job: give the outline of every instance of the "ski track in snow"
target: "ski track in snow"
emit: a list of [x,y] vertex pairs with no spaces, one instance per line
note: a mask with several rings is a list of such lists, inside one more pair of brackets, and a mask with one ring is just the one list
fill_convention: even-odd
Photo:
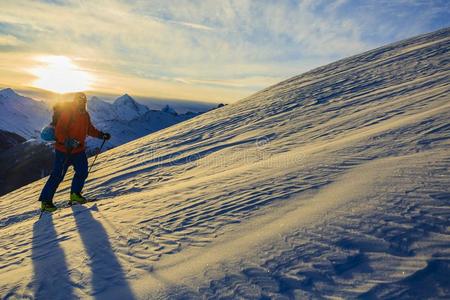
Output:
[[[273,299],[368,298],[446,298],[450,296],[450,126],[449,69],[450,28],[387,46],[316,69],[268,88],[237,103],[213,111],[101,154],[86,186],[86,195],[100,199],[88,209],[75,206],[37,220],[36,200],[44,182],[39,181],[0,198],[1,219],[0,260],[0,295],[5,299],[24,298],[53,299],[82,298],[115,299],[150,298],[220,298]],[[69,191],[70,173],[55,197],[57,202],[65,202]]]

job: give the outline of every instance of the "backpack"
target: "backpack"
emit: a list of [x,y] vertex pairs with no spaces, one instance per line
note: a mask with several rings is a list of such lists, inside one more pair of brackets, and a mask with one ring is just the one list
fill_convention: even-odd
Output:
[[[55,130],[55,128],[60,117],[62,113],[63,112],[71,109],[70,104],[71,106],[71,102],[62,102],[55,104],[53,107],[53,114],[51,123],[43,128],[40,135],[42,140],[51,142],[56,141]],[[72,115],[66,128],[66,132],[72,122]]]
[[56,127],[56,125],[62,113],[62,112],[67,111],[71,109],[71,104],[73,103],[65,101],[67,102],[60,102],[54,105],[53,108],[53,112],[52,121],[50,124],[51,126]]

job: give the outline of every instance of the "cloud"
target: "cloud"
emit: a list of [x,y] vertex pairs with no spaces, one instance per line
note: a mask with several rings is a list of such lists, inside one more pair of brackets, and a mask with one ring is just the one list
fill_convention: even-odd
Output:
[[16,37],[12,35],[7,34],[5,35],[0,35],[0,47],[3,46],[17,46],[21,44],[21,43]]
[[[71,57],[77,64],[101,79],[95,88],[105,91],[112,89],[158,97],[169,94],[173,98],[187,97],[206,100],[235,101],[268,85],[325,63],[363,51],[388,42],[448,25],[448,1],[422,1],[392,2],[344,0],[331,2],[323,0],[281,1],[262,0],[258,1],[236,0],[212,1],[151,0],[117,1],[48,1],[44,2],[17,0],[3,2],[0,14],[0,52],[7,44],[10,55],[19,53],[23,56],[48,55],[63,55]],[[4,78],[5,69],[0,67],[0,81]]]
[[[190,28],[198,30],[211,31],[215,31],[215,29],[211,27],[200,24],[193,23],[187,22],[171,21],[171,20],[167,22],[174,24]],[[162,19],[161,21],[163,21]]]

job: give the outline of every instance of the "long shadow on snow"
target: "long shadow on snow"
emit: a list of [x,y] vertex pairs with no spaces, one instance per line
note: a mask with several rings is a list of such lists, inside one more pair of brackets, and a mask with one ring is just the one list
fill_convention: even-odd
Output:
[[[80,236],[90,260],[89,264],[91,268],[92,274],[91,285],[92,283],[92,295],[97,298],[111,299],[112,296],[116,299],[135,299],[135,298],[125,278],[124,272],[113,250],[109,241],[108,235],[101,223],[94,218],[90,210],[75,206],[72,207],[73,213]],[[113,288],[109,292],[106,290]],[[81,209],[84,211],[79,211]]]
[[73,294],[73,284],[70,280],[68,267],[67,266],[63,249],[59,245],[59,240],[54,226],[51,215],[44,215],[42,219],[34,223],[33,229],[32,250],[32,258],[34,274],[32,285],[35,299],[70,299],[75,298]]

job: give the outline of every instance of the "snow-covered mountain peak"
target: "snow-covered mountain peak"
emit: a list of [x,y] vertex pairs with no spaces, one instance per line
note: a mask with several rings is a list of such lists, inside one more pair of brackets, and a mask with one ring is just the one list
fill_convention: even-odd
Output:
[[90,99],[87,103],[87,108],[94,123],[106,121],[111,120],[117,120],[118,118],[118,114],[117,116],[116,110],[113,104],[105,101],[96,96],[94,96],[90,98]]
[[171,114],[176,115],[177,113],[172,107],[167,104],[162,110],[162,112],[163,112]]
[[115,103],[119,103],[134,102],[134,100],[129,94],[125,93],[124,95],[118,97],[115,101]]
[[6,88],[1,90],[0,91],[0,97],[23,97],[21,96],[14,91],[14,90],[10,88]]
[[17,93],[12,88],[7,88],[0,91],[0,129],[16,133],[27,139],[38,136],[39,129],[50,122],[51,115],[50,110],[46,103],[34,100],[28,97],[23,96]]
[[144,105],[137,103],[129,94],[124,94],[116,99],[113,104],[116,109],[117,114],[120,119],[128,121],[135,119],[143,115],[150,110]]
[[0,91],[0,100],[7,101],[14,101],[22,103],[30,101],[33,101],[29,103],[40,102],[33,99],[19,94],[11,88],[5,88]]

